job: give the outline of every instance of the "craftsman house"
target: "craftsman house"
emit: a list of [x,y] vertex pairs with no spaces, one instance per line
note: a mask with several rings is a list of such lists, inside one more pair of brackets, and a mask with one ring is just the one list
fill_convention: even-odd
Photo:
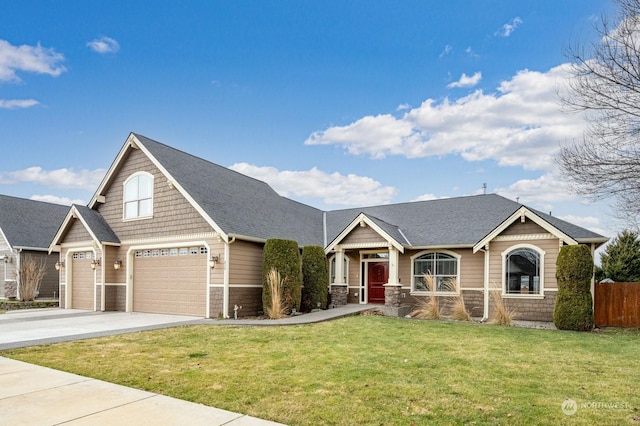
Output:
[[52,254],[48,252],[51,241],[59,228],[70,207],[61,205],[13,197],[0,194],[0,298],[19,298],[20,267],[21,263],[32,260],[38,264],[43,263],[45,270],[38,296],[42,298],[55,298],[59,293],[59,276],[54,266],[58,259],[58,253]]
[[[494,285],[524,319],[551,319],[556,294],[555,261],[562,244],[586,244],[593,250],[608,239],[495,194],[331,211],[323,211],[280,196],[265,183],[133,133],[126,140],[88,206],[72,206],[49,247],[59,251],[61,306],[70,308],[168,313],[208,317],[229,317],[235,305],[244,306],[240,314],[251,315],[261,310],[262,247],[268,238],[292,239],[300,245],[324,246],[332,275],[328,287],[333,305],[348,303],[389,303],[389,294],[406,306],[427,295],[422,274],[430,271],[438,284],[438,296],[462,293],[473,316],[489,316],[489,293]],[[444,287],[444,282],[456,282],[455,288]]]

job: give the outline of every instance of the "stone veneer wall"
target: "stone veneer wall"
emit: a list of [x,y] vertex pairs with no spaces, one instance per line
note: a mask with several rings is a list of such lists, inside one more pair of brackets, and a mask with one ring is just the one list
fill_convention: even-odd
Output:
[[210,318],[214,319],[221,318],[223,314],[223,291],[224,291],[222,287],[210,287],[210,310],[209,314]]
[[126,286],[120,285],[106,285],[105,288],[105,311],[126,311]]
[[557,292],[546,292],[544,299],[521,299],[509,298],[505,299],[507,307],[515,312],[514,319],[519,320],[552,322]]
[[259,313],[263,311],[262,300],[262,287],[237,287],[239,288],[230,287],[229,302],[229,317],[234,318],[234,307],[237,305],[242,308],[237,311],[238,317],[258,315]]
[[5,281],[4,284],[4,296],[9,299],[18,297],[17,296],[17,281]]

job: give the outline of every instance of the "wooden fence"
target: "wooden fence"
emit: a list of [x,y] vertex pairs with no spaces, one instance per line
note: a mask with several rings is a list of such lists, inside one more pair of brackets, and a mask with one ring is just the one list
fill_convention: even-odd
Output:
[[594,307],[595,325],[600,326],[633,327],[640,327],[640,283],[595,283]]

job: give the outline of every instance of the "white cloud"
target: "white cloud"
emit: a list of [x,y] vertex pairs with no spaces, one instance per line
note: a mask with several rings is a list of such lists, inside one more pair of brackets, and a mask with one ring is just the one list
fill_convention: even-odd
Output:
[[440,53],[439,58],[443,58],[443,57],[448,55],[452,52],[453,48],[451,45],[447,44],[444,48],[442,52]]
[[102,54],[110,53],[114,53],[118,52],[120,47],[118,42],[114,39],[109,37],[104,36],[93,40],[87,43],[88,47],[95,52]]
[[414,199],[411,200],[411,202],[424,201],[430,201],[434,200],[450,198],[451,197],[445,196],[435,196],[437,195],[431,193],[427,193],[419,196]]
[[12,100],[0,99],[0,109],[9,109],[28,108],[39,104],[39,102],[33,99],[27,99],[17,100],[19,99]]
[[60,169],[47,171],[38,166],[34,166],[22,170],[7,172],[0,172],[0,183],[5,184],[11,184],[27,182],[39,184],[44,186],[71,189],[79,189],[91,191],[95,190],[102,180],[106,172],[105,169],[86,170],[86,169],[77,171],[73,169],[64,168]]
[[496,35],[504,37],[509,37],[518,26],[523,23],[522,19],[518,17],[516,17],[509,23],[504,24],[500,30],[496,32]]
[[567,182],[560,178],[556,172],[552,172],[543,175],[535,179],[521,179],[506,187],[497,188],[495,192],[505,197],[542,210],[552,210],[554,203],[569,201],[574,201],[577,197],[572,195]]
[[50,48],[45,48],[38,44],[35,46],[24,45],[16,46],[11,45],[8,41],[0,39],[0,81],[21,81],[16,72],[28,72],[42,74],[47,74],[55,77],[67,70],[60,63],[65,60],[63,55]]
[[522,70],[509,80],[501,82],[495,93],[488,93],[478,90],[464,97],[452,100],[446,98],[440,102],[430,99],[398,116],[388,114],[365,116],[345,126],[336,126],[312,133],[304,143],[308,145],[336,145],[344,147],[348,153],[355,155],[366,155],[378,159],[392,154],[413,158],[434,156],[459,155],[468,161],[493,160],[502,166],[515,166],[530,170],[551,170],[554,166],[554,157],[562,141],[580,139],[586,126],[582,116],[567,114],[561,111],[557,99],[557,92],[563,88],[562,83],[566,81],[568,65],[562,65],[545,72]]
[[34,195],[29,198],[32,200],[46,202],[63,205],[69,205],[69,206],[73,204],[86,205],[86,201],[79,199],[73,199],[66,197],[60,197],[52,195]]
[[396,188],[385,186],[371,178],[353,174],[343,175],[339,173],[326,173],[314,167],[310,170],[298,171],[280,171],[273,167],[261,167],[245,163],[236,163],[228,168],[263,181],[267,183],[282,196],[289,197],[305,197],[322,199],[326,205],[335,205],[356,206],[385,204],[391,201],[396,192]]
[[458,81],[450,83],[446,88],[463,88],[476,86],[480,81],[482,77],[482,72],[476,72],[471,76],[467,76],[464,72]]

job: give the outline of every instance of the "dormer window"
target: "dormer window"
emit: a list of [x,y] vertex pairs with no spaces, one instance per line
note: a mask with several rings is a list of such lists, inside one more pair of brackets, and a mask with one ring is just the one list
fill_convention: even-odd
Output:
[[133,175],[128,178],[124,185],[124,219],[133,219],[151,217],[153,213],[153,176],[148,173],[141,172]]

